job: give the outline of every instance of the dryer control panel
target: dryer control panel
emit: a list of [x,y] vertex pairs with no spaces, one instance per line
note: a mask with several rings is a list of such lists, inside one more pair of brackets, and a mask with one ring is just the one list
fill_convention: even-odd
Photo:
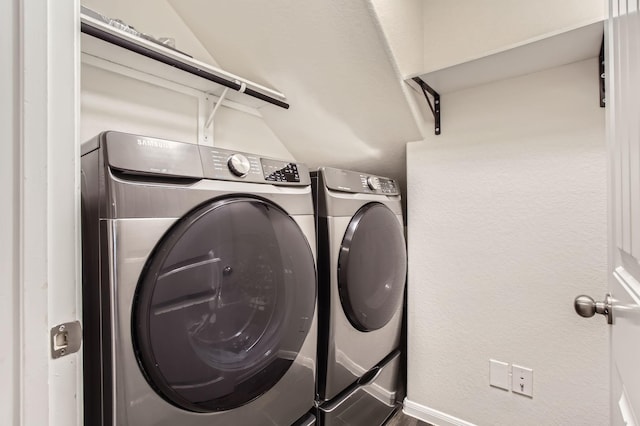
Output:
[[310,177],[308,169],[305,164],[261,157],[256,155],[216,148],[199,146],[205,178],[225,180],[243,181],[259,183],[267,183],[279,185],[288,185],[303,186],[310,185]]
[[106,159],[110,168],[126,174],[152,176],[167,176],[183,178],[209,179],[258,183],[292,186],[307,186],[311,184],[308,167],[302,163],[266,158],[253,154],[223,149],[130,134],[112,131],[108,131],[85,143],[82,148],[83,154],[99,148],[100,144],[105,144]]
[[263,158],[261,161],[265,180],[272,182],[278,182],[299,183],[301,180],[298,165],[299,164]]
[[324,166],[323,171],[324,181],[327,188],[331,190],[354,193],[369,193],[387,195],[400,195],[400,190],[399,186],[395,180],[390,178],[350,171],[337,169]]

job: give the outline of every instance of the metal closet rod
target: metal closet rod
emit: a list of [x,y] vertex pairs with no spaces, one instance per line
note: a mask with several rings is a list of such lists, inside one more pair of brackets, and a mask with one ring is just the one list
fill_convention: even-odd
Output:
[[253,89],[247,87],[246,83],[239,84],[235,81],[224,78],[179,60],[147,48],[134,42],[110,33],[99,28],[81,21],[81,32],[149,58],[171,66],[216,83],[280,107],[285,109],[289,109],[289,104]]

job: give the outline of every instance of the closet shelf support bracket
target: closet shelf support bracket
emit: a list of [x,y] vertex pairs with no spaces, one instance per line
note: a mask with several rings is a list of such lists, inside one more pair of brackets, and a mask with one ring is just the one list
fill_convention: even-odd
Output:
[[212,109],[204,125],[204,130],[208,129],[213,123],[216,114],[219,108],[222,104],[226,97],[229,90],[229,88],[224,88],[224,89],[217,102],[214,104]]
[[[429,107],[434,117],[435,123],[435,135],[441,135],[440,114],[440,95],[431,87],[419,77],[414,77],[413,80],[415,82],[419,85],[427,101]],[[433,99],[433,105],[432,103],[429,94]]]
[[600,100],[600,107],[606,107],[606,100],[605,85],[606,81],[605,66],[605,49],[604,44],[605,40],[603,34],[601,45],[599,56],[599,78]]

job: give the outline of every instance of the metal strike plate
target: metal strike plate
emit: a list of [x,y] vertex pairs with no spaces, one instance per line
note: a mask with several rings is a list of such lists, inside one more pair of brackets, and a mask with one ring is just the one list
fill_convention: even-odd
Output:
[[82,340],[82,329],[79,321],[75,321],[58,325],[52,328],[50,332],[51,356],[54,360],[55,359],[77,352],[80,348]]

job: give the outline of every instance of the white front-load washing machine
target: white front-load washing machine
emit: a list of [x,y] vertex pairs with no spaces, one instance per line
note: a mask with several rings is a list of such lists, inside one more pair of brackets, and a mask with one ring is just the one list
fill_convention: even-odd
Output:
[[318,373],[318,420],[321,425],[378,425],[397,408],[401,363],[400,347],[407,261],[400,192],[397,182],[392,179],[351,171],[323,167],[312,174],[317,219],[319,308]]
[[83,290],[85,425],[151,426],[290,425],[306,415],[314,404],[316,352],[316,289],[314,221],[309,172],[305,165],[226,150],[116,132],[106,132],[82,145]]

